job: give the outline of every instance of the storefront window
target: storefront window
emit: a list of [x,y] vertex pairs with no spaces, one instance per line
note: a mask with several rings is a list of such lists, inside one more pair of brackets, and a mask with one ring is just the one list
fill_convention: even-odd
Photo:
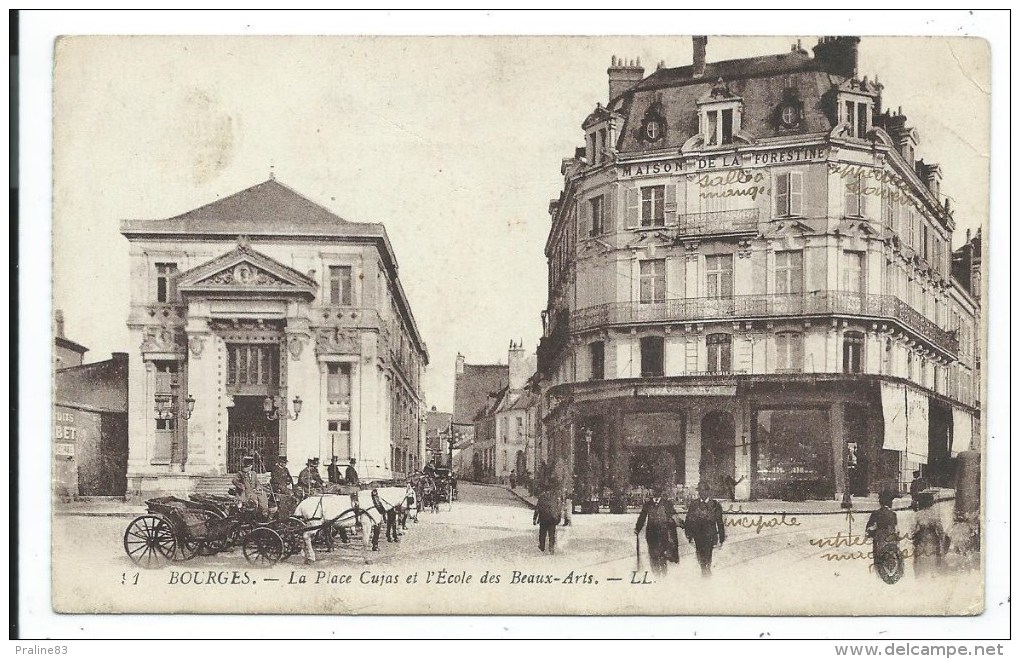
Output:
[[754,479],[752,483],[752,496],[759,498],[795,500],[800,499],[830,499],[835,491],[832,464],[832,449],[829,417],[826,409],[769,409],[755,411],[754,464]]

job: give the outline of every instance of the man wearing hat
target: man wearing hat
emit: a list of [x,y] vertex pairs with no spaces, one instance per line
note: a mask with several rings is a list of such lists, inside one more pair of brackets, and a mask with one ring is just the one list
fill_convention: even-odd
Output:
[[646,500],[638,518],[634,533],[638,535],[647,522],[646,534],[647,550],[653,574],[660,575],[666,574],[668,561],[678,561],[678,554],[676,524],[675,520],[677,513],[673,506],[672,502],[663,497],[663,488],[657,485],[653,490],[653,496]]
[[305,467],[300,473],[298,479],[298,487],[301,489],[304,496],[308,496],[313,488],[322,489],[323,483],[318,468],[319,461],[318,458],[309,458]]
[[271,469],[271,478],[270,483],[273,493],[291,495],[293,492],[293,478],[287,466],[287,456],[281,455]]
[[261,514],[268,514],[268,499],[261,489],[257,474],[254,470],[254,457],[245,455],[242,459],[241,470],[232,481],[238,497],[243,503],[254,502]]
[[333,455],[331,461],[327,466],[327,476],[329,484],[337,484],[341,483],[341,480],[339,472],[338,460],[338,456]]
[[713,549],[717,545],[721,546],[725,540],[725,529],[721,505],[711,497],[711,486],[707,481],[701,481],[698,486],[698,498],[690,504],[684,525],[685,535],[689,541],[695,544],[696,553],[703,577],[711,576],[711,566]]
[[346,468],[345,475],[345,481],[347,485],[359,485],[359,477],[354,465],[356,462],[354,458],[350,458],[348,467]]

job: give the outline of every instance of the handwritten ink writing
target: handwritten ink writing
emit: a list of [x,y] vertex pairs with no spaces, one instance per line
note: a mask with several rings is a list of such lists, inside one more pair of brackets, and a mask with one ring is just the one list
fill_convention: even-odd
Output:
[[756,535],[761,533],[765,529],[771,529],[784,526],[794,527],[802,525],[796,517],[787,518],[785,512],[778,516],[767,517],[760,515],[756,518],[752,516],[743,516],[724,519],[724,526],[731,527],[754,529]]

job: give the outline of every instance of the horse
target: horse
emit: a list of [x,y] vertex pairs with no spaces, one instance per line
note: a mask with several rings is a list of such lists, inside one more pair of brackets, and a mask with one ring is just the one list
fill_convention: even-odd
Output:
[[[389,487],[375,488],[370,491],[363,491],[359,492],[359,505],[370,505],[383,516],[386,522],[387,536],[387,542],[399,542],[397,523],[399,519],[404,529],[406,529],[406,520],[410,510],[414,509],[415,520],[417,520],[417,498],[413,489],[409,484],[404,487]],[[373,532],[373,544],[377,544],[379,529],[375,528]],[[368,496],[368,502],[362,502],[363,496],[367,492]]]
[[374,550],[378,550],[378,527],[382,519],[382,514],[373,506],[370,498],[364,506],[360,495],[347,495],[325,494],[309,496],[300,502],[294,512],[294,516],[302,521],[305,525],[315,527],[303,533],[306,564],[315,561],[315,554],[312,545],[312,537],[319,528],[325,529],[327,537],[331,538],[332,529],[339,529],[343,538],[346,534],[346,529],[360,529],[364,548],[370,545],[370,526],[373,530]]
[[[344,536],[346,528],[360,528],[364,548],[371,545],[372,551],[377,551],[382,522],[387,522],[387,540],[397,541],[396,519],[400,511],[410,509],[409,499],[414,501],[413,490],[409,487],[385,487],[371,490],[362,490],[353,495],[324,494],[311,496],[303,500],[294,511],[294,515],[307,525],[313,525],[318,522],[321,527],[327,530],[327,537],[331,537],[331,530],[336,527]],[[306,562],[314,562],[315,556],[312,546],[312,538],[316,528],[304,533]]]

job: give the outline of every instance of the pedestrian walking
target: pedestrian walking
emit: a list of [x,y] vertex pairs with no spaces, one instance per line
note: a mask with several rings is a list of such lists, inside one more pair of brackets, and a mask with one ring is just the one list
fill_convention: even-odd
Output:
[[678,542],[676,520],[677,512],[671,502],[663,497],[663,487],[654,487],[652,496],[645,501],[638,518],[634,532],[636,536],[645,527],[647,549],[653,575],[666,575],[668,561],[678,562]]
[[711,487],[708,482],[703,481],[698,484],[698,498],[690,504],[684,525],[685,535],[689,541],[695,545],[697,558],[703,577],[711,576],[712,553],[716,545],[721,546],[725,541],[725,528],[722,515],[721,505],[711,497]]
[[[865,536],[871,538],[873,543],[873,561],[879,576],[883,576],[882,566],[884,557],[883,550],[892,549],[896,550],[898,554],[897,515],[891,508],[894,498],[893,493],[886,491],[879,495],[880,508],[871,513],[865,528]],[[886,570],[893,569],[887,566]],[[890,573],[889,577],[895,576]]]
[[556,543],[556,526],[560,523],[561,517],[562,503],[560,499],[558,487],[549,487],[539,495],[533,517],[533,525],[539,525],[539,549],[544,552],[548,541],[549,553],[554,555]]
[[517,477],[516,470],[511,470],[509,477],[509,481],[511,490],[516,489],[517,483]]

